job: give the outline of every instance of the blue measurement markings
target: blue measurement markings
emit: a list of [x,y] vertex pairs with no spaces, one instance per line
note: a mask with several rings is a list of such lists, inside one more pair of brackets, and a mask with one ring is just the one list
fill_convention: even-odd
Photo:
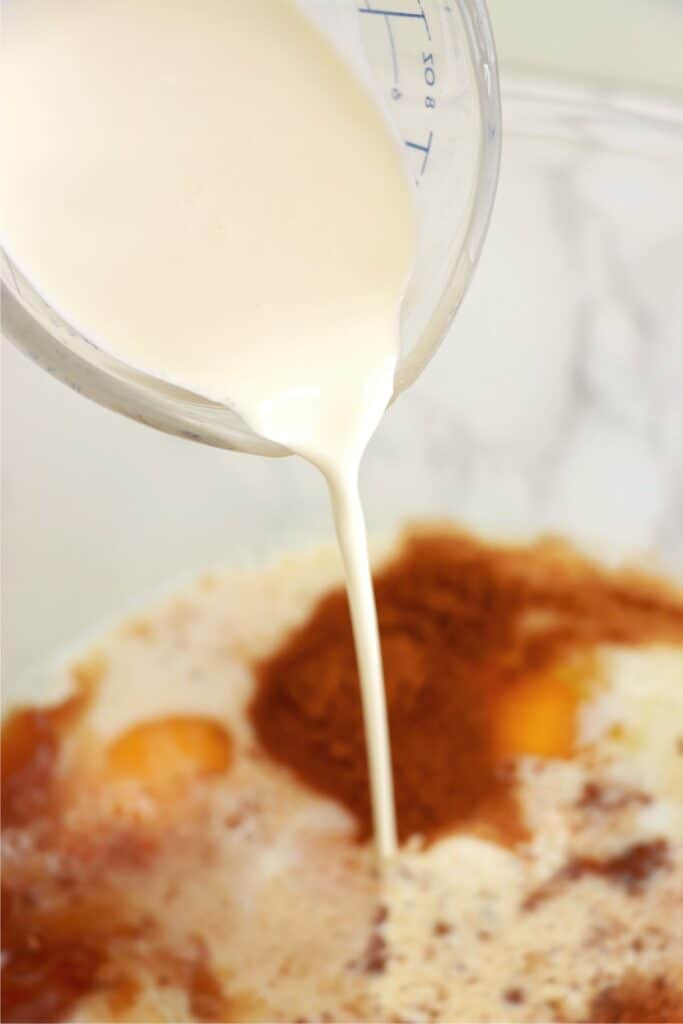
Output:
[[421,152],[423,155],[422,165],[421,166],[420,173],[422,176],[425,172],[431,149],[433,138],[433,131],[430,130],[427,142],[423,144],[413,141],[405,140],[406,147]]
[[366,5],[358,8],[359,13],[378,16],[382,16],[388,19],[393,18],[410,19],[422,21],[429,39],[431,39],[431,35],[428,20],[425,12],[423,8],[421,0],[417,0],[418,11],[411,11],[397,10],[392,8],[384,7],[373,7],[369,0]]
[[[357,8],[360,14],[380,17],[384,19],[391,53],[393,84],[391,95],[394,100],[402,99],[397,51],[392,26],[392,19],[408,19],[414,22],[421,22],[429,40],[431,40],[431,33],[428,19],[421,0],[416,0],[412,10],[402,10],[386,6],[373,6],[372,0],[366,0],[365,5]],[[414,140],[404,140],[406,147],[422,153],[420,176],[424,175],[428,163],[434,135],[431,129],[425,144]],[[422,72],[425,84],[430,91],[436,82],[436,72],[433,53],[422,52]],[[433,109],[436,105],[436,97],[430,93],[424,96],[424,104],[427,109]]]

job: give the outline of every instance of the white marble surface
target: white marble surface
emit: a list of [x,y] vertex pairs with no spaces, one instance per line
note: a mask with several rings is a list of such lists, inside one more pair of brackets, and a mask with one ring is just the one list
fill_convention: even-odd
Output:
[[[523,535],[552,531],[567,533],[608,560],[646,560],[683,577],[683,207],[683,134],[645,127],[623,115],[590,114],[582,100],[554,106],[514,97],[511,90],[505,107],[507,134],[499,199],[481,266],[449,337],[421,380],[391,408],[365,461],[363,483],[371,529],[392,529],[408,517],[449,516],[481,529]],[[3,386],[4,669],[9,686],[46,657],[127,604],[183,574],[217,561],[253,559],[280,547],[332,535],[324,491],[313,470],[293,460],[267,460],[217,451],[162,435],[103,410],[65,389],[5,343]]]

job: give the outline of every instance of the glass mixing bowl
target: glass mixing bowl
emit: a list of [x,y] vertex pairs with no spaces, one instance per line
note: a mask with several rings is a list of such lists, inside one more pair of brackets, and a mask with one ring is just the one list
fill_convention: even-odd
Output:
[[[484,0],[456,0],[446,5],[437,0],[401,0],[397,5],[344,0],[299,0],[300,4],[346,58],[381,107],[403,153],[407,171],[415,185],[418,237],[415,267],[401,310],[401,357],[395,379],[396,394],[413,382],[443,339],[471,278],[486,231],[495,195],[500,153],[500,111],[495,52]],[[288,454],[286,449],[255,434],[235,410],[131,367],[96,345],[61,314],[59,298],[43,294],[29,267],[20,267],[0,233],[0,276],[3,286],[2,331],[45,368],[78,391],[115,410],[159,429],[217,446],[270,455]],[[11,35],[12,5],[6,4],[5,33]],[[93,255],[106,268],[106,252]],[[224,301],[231,302],[228,286]]]
[[[417,383],[391,407],[364,461],[362,487],[371,531],[390,531],[411,518],[449,517],[479,531],[523,537],[553,530],[565,534],[604,559],[645,562],[673,577],[683,578],[683,245],[683,117],[673,107],[514,79],[503,87],[506,134],[498,200],[478,273],[447,340]],[[46,663],[89,630],[175,580],[217,562],[252,562],[274,551],[334,535],[323,478],[301,460],[248,458],[155,432],[78,397],[7,344],[4,376],[5,692],[9,700],[43,684]]]

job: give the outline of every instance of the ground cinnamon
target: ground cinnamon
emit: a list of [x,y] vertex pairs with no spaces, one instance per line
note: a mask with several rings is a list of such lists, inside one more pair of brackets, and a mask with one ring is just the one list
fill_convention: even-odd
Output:
[[[429,838],[461,824],[493,827],[500,838],[514,839],[523,834],[510,766],[511,757],[522,752],[566,756],[588,658],[598,643],[626,644],[683,638],[683,598],[647,579],[624,573],[604,573],[560,543],[543,542],[529,547],[495,547],[447,530],[409,535],[394,562],[377,574],[375,581],[392,745],[399,839],[418,833]],[[371,810],[356,666],[346,596],[342,589],[323,597],[308,620],[268,659],[257,667],[258,684],[250,715],[264,749],[311,787],[341,802],[356,818],[361,839],[371,834]]]
[[523,903],[523,910],[534,911],[543,903],[559,894],[564,886],[587,876],[600,877],[622,888],[628,893],[637,894],[656,872],[669,870],[671,866],[669,843],[662,839],[634,843],[615,855],[603,859],[583,856],[572,858],[547,881],[530,893]]
[[[113,1018],[124,1017],[138,994],[140,970],[168,974],[176,985],[185,989],[193,1019],[204,1022],[228,1019],[227,1001],[218,978],[213,974],[207,950],[199,937],[190,937],[182,954],[167,947],[156,920],[132,906],[125,882],[129,872],[149,872],[164,842],[164,831],[115,817],[72,831],[63,812],[68,803],[68,778],[60,777],[59,764],[64,742],[75,729],[92,696],[92,680],[85,679],[83,665],[74,670],[75,695],[56,705],[15,710],[3,724],[1,759],[2,796],[1,819],[3,831],[26,838],[21,857],[12,856],[10,869],[4,873],[0,904],[2,955],[0,1014],[2,1021],[41,1024],[69,1019],[80,998],[96,993],[105,996]],[[221,724],[196,716],[169,716],[126,731],[109,749],[108,778],[133,777],[155,793],[167,796],[169,779],[176,798],[185,777],[202,777],[224,771],[229,767],[233,743]],[[149,743],[156,742],[160,764],[152,764]]]
[[675,1024],[683,1021],[683,988],[680,977],[677,982],[663,976],[647,977],[631,971],[618,982],[603,989],[592,999],[586,1020],[594,1024],[659,1024]]
[[89,699],[89,693],[80,689],[75,695],[55,706],[20,709],[12,713],[2,725],[2,755],[0,820],[3,827],[26,825],[47,813],[52,807],[54,800],[54,777],[63,733],[80,717]]

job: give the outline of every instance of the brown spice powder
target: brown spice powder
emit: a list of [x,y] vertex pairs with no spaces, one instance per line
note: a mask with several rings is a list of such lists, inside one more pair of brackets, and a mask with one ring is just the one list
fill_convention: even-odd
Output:
[[560,893],[565,885],[589,876],[600,877],[633,895],[639,893],[654,874],[671,869],[671,863],[669,843],[664,838],[632,844],[619,853],[607,858],[581,857],[573,858],[547,881],[530,893],[522,905],[524,910],[531,912]]
[[678,1024],[683,1021],[683,988],[680,983],[683,979],[679,979],[679,983],[662,976],[651,978],[631,972],[619,982],[603,989],[592,999],[586,1020],[592,1024],[653,1024]]
[[[392,746],[399,838],[403,840],[416,833],[429,839],[457,826],[485,826],[503,840],[515,841],[524,835],[509,765],[511,756],[525,752],[553,756],[569,755],[566,739],[581,695],[582,671],[597,645],[683,640],[683,597],[647,577],[603,571],[559,542],[547,541],[523,548],[487,545],[470,536],[444,530],[414,533],[406,539],[398,557],[375,578]],[[341,802],[357,819],[360,839],[371,834],[371,812],[358,680],[346,594],[340,589],[322,598],[309,619],[269,658],[257,667],[258,687],[249,712],[259,738],[268,753],[315,790]],[[512,723],[501,729],[501,719],[512,711]]]
[[[227,1020],[228,1003],[201,938],[190,937],[182,954],[166,948],[157,922],[132,906],[125,881],[128,872],[152,872],[162,836],[146,832],[141,823],[107,820],[73,833],[64,821],[64,810],[68,803],[68,780],[59,778],[58,768],[63,742],[79,721],[93,694],[78,671],[74,673],[77,693],[58,705],[16,710],[3,722],[1,761],[2,793],[1,821],[3,830],[26,833],[25,854],[4,873],[0,905],[3,961],[0,982],[0,1014],[3,1021],[40,1024],[68,1019],[81,997],[97,993],[104,995],[114,1020],[126,1015],[140,990],[139,970],[166,971],[187,994],[189,1008],[195,1021]],[[232,745],[221,726],[194,716],[177,716],[148,723],[148,732],[158,741],[160,757],[175,783],[178,779],[177,759],[185,775],[191,768],[198,776],[227,769]],[[132,732],[134,744],[114,744],[115,766],[129,773],[134,769],[149,783],[147,750],[137,730]]]

